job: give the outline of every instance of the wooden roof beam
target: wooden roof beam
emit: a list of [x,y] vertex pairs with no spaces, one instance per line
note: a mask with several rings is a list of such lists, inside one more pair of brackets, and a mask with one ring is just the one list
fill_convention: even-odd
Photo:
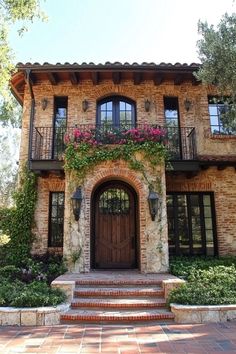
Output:
[[161,84],[164,80],[164,78],[163,74],[160,74],[156,73],[155,75],[154,73],[153,81],[155,86],[157,86]]
[[112,79],[114,84],[120,84],[121,80],[121,72],[112,72]]
[[57,74],[52,72],[48,72],[47,75],[49,80],[52,85],[57,85],[59,81]]
[[94,85],[100,84],[99,83],[99,73],[97,72],[93,72],[91,73],[91,77],[93,84]]
[[142,81],[142,73],[138,72],[134,72],[133,77],[134,85],[139,85]]
[[79,73],[74,72],[70,72],[69,77],[70,80],[72,85],[78,85],[80,80],[79,75]]
[[174,85],[181,85],[183,83],[184,79],[183,75],[178,74],[178,75],[175,76],[174,81]]
[[195,79],[197,78],[193,76],[192,79],[192,85],[195,86],[199,85],[201,82],[202,81]]

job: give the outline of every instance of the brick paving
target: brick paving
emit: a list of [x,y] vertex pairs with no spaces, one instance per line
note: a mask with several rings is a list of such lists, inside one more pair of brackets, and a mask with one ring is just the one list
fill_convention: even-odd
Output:
[[219,354],[221,353],[236,354],[236,322],[226,322],[228,323],[206,324],[160,324],[138,325],[66,325],[38,327],[0,327],[0,354],[16,353],[73,354],[92,354],[96,353],[119,354],[140,354],[145,353],[149,354],[156,353],[169,354],[167,353],[184,354]]

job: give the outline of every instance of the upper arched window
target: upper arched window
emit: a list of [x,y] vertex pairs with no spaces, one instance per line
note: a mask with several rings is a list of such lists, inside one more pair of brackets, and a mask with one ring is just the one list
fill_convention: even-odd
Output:
[[112,96],[114,97],[109,97],[98,102],[97,113],[97,124],[105,124],[119,126],[135,126],[135,104],[133,101],[121,96]]

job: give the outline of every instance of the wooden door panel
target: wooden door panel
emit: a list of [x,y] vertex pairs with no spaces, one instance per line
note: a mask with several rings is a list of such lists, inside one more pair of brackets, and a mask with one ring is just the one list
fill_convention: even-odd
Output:
[[109,182],[95,195],[95,220],[94,224],[95,228],[94,232],[95,236],[95,268],[130,268],[135,266],[136,256],[134,241],[136,230],[135,198],[134,195],[130,189],[122,183],[114,182],[113,183]]

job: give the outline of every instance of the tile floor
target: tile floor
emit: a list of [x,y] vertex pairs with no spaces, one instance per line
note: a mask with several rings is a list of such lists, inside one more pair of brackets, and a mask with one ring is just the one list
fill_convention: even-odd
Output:
[[50,327],[0,327],[0,354],[16,353],[73,354],[92,354],[97,353],[118,354],[163,353],[188,354],[216,354],[224,353],[231,354],[236,353],[236,322],[226,322],[228,323],[190,325],[166,324],[132,325],[62,325]]

